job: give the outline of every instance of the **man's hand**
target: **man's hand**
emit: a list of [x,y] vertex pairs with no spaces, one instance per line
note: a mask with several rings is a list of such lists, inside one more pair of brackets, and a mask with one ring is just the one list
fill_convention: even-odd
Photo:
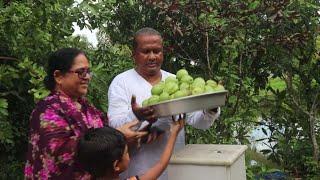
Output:
[[218,108],[212,108],[214,109],[209,109],[209,112],[214,113],[214,114],[218,112]]
[[140,107],[136,102],[136,97],[133,95],[131,99],[131,102],[132,110],[136,117],[141,121],[146,120],[150,123],[154,123],[157,119],[154,113],[154,109],[151,107]]
[[122,126],[118,128],[117,129],[122,132],[125,136],[128,143],[129,144],[137,144],[140,138],[148,134],[148,132],[146,131],[134,131],[131,129],[139,123],[139,121],[138,120],[134,120],[134,121],[127,123]]

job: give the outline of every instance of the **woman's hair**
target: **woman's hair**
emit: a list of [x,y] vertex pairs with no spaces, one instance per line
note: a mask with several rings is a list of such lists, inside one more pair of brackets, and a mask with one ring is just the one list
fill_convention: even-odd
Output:
[[47,68],[47,75],[44,81],[45,87],[49,90],[54,90],[56,83],[54,77],[54,72],[55,70],[59,70],[63,73],[66,73],[72,67],[75,57],[79,55],[80,54],[85,54],[84,52],[78,49],[74,48],[62,48],[52,53],[49,58]]
[[125,148],[126,144],[125,136],[119,131],[113,128],[109,127],[104,127],[102,128],[90,129],[84,136],[80,138],[78,145],[78,152],[77,157],[80,163],[84,168],[87,171],[95,178],[103,177],[107,171],[113,171],[113,163],[117,160],[121,160],[124,153]]

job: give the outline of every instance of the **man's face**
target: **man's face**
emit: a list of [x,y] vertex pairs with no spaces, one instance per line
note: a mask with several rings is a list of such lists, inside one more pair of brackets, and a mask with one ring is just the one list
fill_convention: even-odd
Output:
[[156,35],[139,35],[136,39],[137,47],[134,49],[133,53],[133,57],[136,65],[136,69],[140,74],[148,76],[152,76],[157,75],[160,71],[161,66],[163,62],[163,50],[162,39],[160,36]]

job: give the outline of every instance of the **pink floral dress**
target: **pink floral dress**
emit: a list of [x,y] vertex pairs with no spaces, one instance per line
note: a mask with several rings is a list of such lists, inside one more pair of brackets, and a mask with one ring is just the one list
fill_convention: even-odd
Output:
[[79,98],[78,101],[81,105],[81,109],[77,107],[75,103],[67,96],[61,93],[54,92],[38,103],[31,115],[30,135],[28,147],[27,160],[24,171],[25,179],[90,179],[90,175],[82,169],[80,164],[76,161],[77,143],[79,138],[90,128],[94,128],[103,127],[107,121],[103,114],[91,105],[83,98]]

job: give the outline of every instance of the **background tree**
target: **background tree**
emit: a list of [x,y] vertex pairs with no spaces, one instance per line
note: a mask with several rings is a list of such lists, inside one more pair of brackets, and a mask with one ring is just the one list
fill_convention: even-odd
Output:
[[[223,109],[222,121],[218,121],[213,128],[205,132],[192,129],[187,129],[189,143],[248,143],[246,136],[254,125],[267,125],[272,133],[263,128],[263,132],[269,136],[270,148],[262,151],[271,159],[280,164],[287,170],[297,177],[318,176],[319,160],[319,69],[319,49],[316,45],[316,41],[319,31],[319,1],[303,1],[297,0],[275,1],[264,0],[238,1],[194,1],[190,0],[168,1],[158,1],[147,0],[124,2],[125,1],[101,2],[100,6],[109,7],[102,14],[110,17],[104,21],[98,22],[101,33],[107,35],[110,42],[114,44],[131,44],[133,34],[137,29],[147,26],[155,28],[162,33],[165,41],[165,58],[164,69],[174,72],[179,68],[184,67],[195,76],[201,76],[222,82],[229,91],[227,105]],[[282,89],[272,84],[272,80],[277,80],[284,85]]]
[[73,37],[72,34],[74,32],[72,23],[77,21],[81,17],[78,13],[77,7],[73,7],[74,1],[67,0],[51,1],[13,1],[0,1],[0,100],[0,179],[23,179],[22,173],[25,160],[25,154],[27,150],[27,139],[29,127],[29,117],[36,101],[46,96],[49,92],[43,88],[43,80],[45,76],[44,67],[45,63],[50,52],[62,47],[77,47],[87,51],[91,48],[89,44],[79,37]]
[[[260,140],[270,147],[262,151],[268,158],[277,163],[293,176],[305,178],[319,177],[319,158],[320,122],[319,114],[320,70],[319,50],[320,46],[319,29],[319,1],[309,0],[256,0],[240,1],[234,0],[222,1],[214,0],[202,1],[186,0],[166,1],[145,0],[81,1],[62,0],[38,1],[17,1],[0,1],[0,158],[0,179],[22,179],[22,170],[26,149],[29,115],[34,107],[34,103],[48,94],[41,83],[45,75],[44,66],[49,53],[61,47],[76,47],[86,51],[89,55],[95,75],[90,85],[89,100],[105,112],[107,108],[107,88],[113,77],[123,71],[132,67],[131,52],[132,36],[134,32],[142,27],[152,27],[160,31],[164,38],[165,52],[164,69],[174,73],[183,66],[194,76],[201,76],[206,79],[211,78],[224,84],[229,93],[226,104],[222,109],[222,116],[208,131],[201,131],[187,127],[187,143],[216,143],[249,144],[247,137],[254,126],[259,126],[268,137]],[[81,28],[99,29],[99,44],[95,49],[84,38],[72,36],[74,22]]]

